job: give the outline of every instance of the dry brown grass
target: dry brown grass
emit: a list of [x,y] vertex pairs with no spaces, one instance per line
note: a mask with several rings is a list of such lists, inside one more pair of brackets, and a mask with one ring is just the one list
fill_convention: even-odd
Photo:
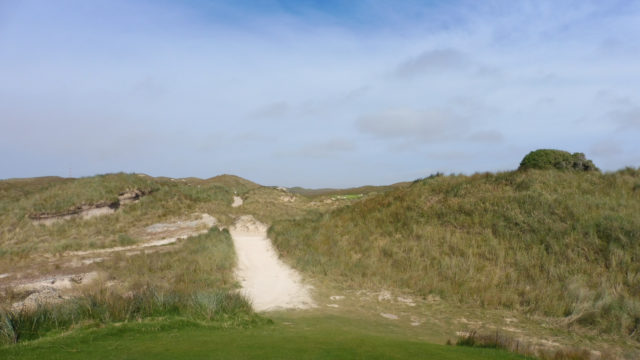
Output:
[[438,177],[418,181],[410,186],[357,202],[328,214],[317,214],[310,218],[276,222],[270,231],[270,236],[282,254],[298,268],[316,276],[325,276],[348,285],[363,288],[385,288],[408,289],[421,296],[436,294],[447,301],[490,308],[509,309],[528,314],[555,318],[557,326],[598,334],[609,334],[639,340],[640,334],[640,192],[634,189],[640,181],[640,170],[628,169],[612,174],[537,171]]

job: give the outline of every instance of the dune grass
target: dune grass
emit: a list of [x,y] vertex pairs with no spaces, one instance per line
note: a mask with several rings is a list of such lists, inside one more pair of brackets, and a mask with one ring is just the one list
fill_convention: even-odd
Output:
[[[133,231],[158,222],[170,221],[178,217],[200,212],[214,214],[221,223],[230,222],[228,211],[232,202],[233,190],[215,183],[192,184],[176,181],[157,179],[135,174],[111,174],[79,179],[41,179],[0,181],[0,246],[0,263],[9,264],[13,262],[24,260],[37,253],[59,253],[70,250],[78,250],[102,248],[122,245],[123,237],[130,236]],[[29,217],[30,214],[63,212],[77,206],[117,201],[118,194],[130,190],[138,190],[150,193],[135,203],[120,207],[115,213],[89,219],[72,219],[58,222],[48,226],[35,224]],[[128,242],[135,243],[136,239],[132,237]]]
[[309,218],[276,222],[268,232],[278,250],[297,268],[316,276],[325,276],[353,287],[406,289],[422,297],[435,293],[447,301],[491,308],[511,309],[530,314],[556,318],[559,326],[640,340],[640,170],[626,169],[615,173],[578,173],[555,171],[527,171],[467,176],[438,176],[416,181],[411,186],[366,199],[328,214],[318,214]]
[[7,305],[3,311],[0,307],[0,342],[5,344],[35,339],[52,332],[60,332],[76,326],[92,326],[170,316],[222,324],[226,327],[249,326],[265,320],[254,314],[249,302],[235,291],[237,285],[233,275],[235,264],[235,254],[229,232],[212,228],[208,233],[183,240],[183,244],[170,252],[127,256],[123,255],[109,259],[100,265],[106,277],[87,288],[82,289],[81,293],[60,303],[43,304],[34,309],[13,310]]
[[131,256],[123,254],[118,254],[98,264],[98,269],[109,274],[113,279],[117,279],[127,291],[144,288],[153,288],[165,291],[176,291],[180,293],[190,294],[202,291],[235,290],[238,286],[233,273],[236,261],[236,256],[231,237],[226,229],[220,230],[214,226],[206,234],[190,237],[181,241],[172,251],[144,253]]

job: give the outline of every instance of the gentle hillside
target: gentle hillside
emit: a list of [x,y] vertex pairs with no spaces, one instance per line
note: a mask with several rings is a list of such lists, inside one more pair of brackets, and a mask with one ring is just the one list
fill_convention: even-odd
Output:
[[339,196],[340,195],[346,195],[361,194],[365,195],[373,193],[381,193],[409,185],[409,182],[401,182],[390,185],[378,186],[369,185],[354,188],[340,189],[329,188],[315,189],[310,189],[299,187],[288,188],[287,190],[292,193],[306,196],[312,198],[329,195]]
[[270,235],[281,252],[296,267],[312,275],[331,278],[353,287],[406,289],[422,296],[437,294],[447,301],[489,308],[511,309],[529,314],[555,318],[558,326],[640,339],[640,170],[627,169],[614,173],[551,171],[526,171],[466,176],[436,176],[417,181],[412,184],[312,218],[276,222],[270,230]]
[[[121,173],[74,179],[32,179],[0,181],[0,256],[3,260],[4,267],[35,253],[57,253],[70,250],[93,249],[121,245],[123,236],[132,238],[127,242],[137,242],[136,231],[157,222],[177,217],[189,216],[194,213],[217,213],[220,221],[229,221],[228,213],[232,200],[233,190],[217,184],[192,185],[184,182],[168,180],[141,175]],[[53,223],[47,226],[36,223],[38,219],[51,219],[98,209],[96,210],[118,210],[107,216],[98,216],[85,219],[79,217]]]
[[224,174],[206,179],[190,178],[185,179],[188,183],[198,185],[209,185],[213,184],[223,186],[229,189],[235,193],[241,194],[253,189],[259,188],[262,186],[246,179],[233,175]]

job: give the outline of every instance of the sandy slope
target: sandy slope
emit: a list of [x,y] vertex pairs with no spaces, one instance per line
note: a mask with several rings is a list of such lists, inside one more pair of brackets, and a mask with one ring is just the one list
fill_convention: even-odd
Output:
[[280,309],[294,308],[303,309],[315,306],[310,295],[311,287],[302,283],[301,276],[293,269],[282,262],[279,258],[266,234],[267,227],[250,216],[242,216],[230,230],[238,258],[237,276],[242,285],[242,292],[251,300],[256,311],[266,311]]

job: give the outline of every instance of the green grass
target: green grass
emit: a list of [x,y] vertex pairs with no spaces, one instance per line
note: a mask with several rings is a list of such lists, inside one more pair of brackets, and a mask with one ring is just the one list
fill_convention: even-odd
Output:
[[318,189],[308,189],[297,187],[289,188],[288,191],[295,194],[303,195],[309,198],[314,199],[320,197],[344,195],[357,194],[361,194],[365,195],[382,193],[409,185],[409,182],[402,182],[384,186],[363,186],[354,188],[342,189],[334,189],[330,188]]
[[123,255],[109,259],[100,265],[104,274],[114,283],[110,286],[99,280],[93,286],[82,289],[82,293],[61,303],[40,306],[32,311],[3,310],[0,305],[0,343],[11,343],[39,338],[50,332],[59,332],[79,325],[96,324],[108,324],[114,322],[126,322],[166,316],[177,316],[200,321],[223,323],[227,326],[243,326],[261,321],[260,317],[253,313],[249,302],[236,292],[237,286],[233,273],[236,259],[231,238],[228,232],[212,228],[208,233],[182,240],[183,244],[173,251],[129,256]]
[[[185,182],[157,179],[135,174],[111,174],[87,178],[73,179],[40,179],[0,181],[0,272],[13,268],[21,262],[29,262],[32,255],[40,253],[56,253],[72,250],[110,247],[133,243],[135,239],[132,233],[154,223],[173,220],[199,212],[213,214],[222,224],[232,221],[228,215],[233,195],[232,189],[215,183],[190,184]],[[133,189],[152,192],[135,203],[123,206],[112,214],[85,220],[79,219],[64,220],[48,226],[35,224],[28,218],[30,214],[63,212],[76,206],[117,201],[118,194]]]
[[80,329],[60,337],[48,338],[8,348],[0,348],[0,357],[7,359],[202,359],[442,359],[526,359],[517,355],[494,349],[481,349],[431,344],[415,338],[410,338],[390,332],[379,331],[367,321],[356,319],[328,316],[291,316],[275,314],[273,325],[259,325],[248,328],[222,328],[179,319],[125,324],[95,329]]
[[554,318],[557,327],[640,340],[640,193],[637,189],[640,171],[627,169],[611,174],[541,171],[513,172],[467,176],[439,176],[417,181],[410,186],[360,201],[327,214],[301,219],[276,222],[270,230],[270,236],[282,255],[297,268],[313,276],[327,278],[350,287],[374,289],[405,289],[419,296],[438,295],[446,301],[492,309],[508,309],[532,315]]
[[180,244],[172,251],[157,253],[143,253],[138,255],[130,256],[119,254],[98,264],[98,269],[108,274],[122,283],[126,291],[143,288],[152,288],[189,294],[204,291],[235,290],[238,286],[233,273],[236,262],[235,252],[231,238],[227,230],[219,230],[214,226],[208,233],[181,240]]

